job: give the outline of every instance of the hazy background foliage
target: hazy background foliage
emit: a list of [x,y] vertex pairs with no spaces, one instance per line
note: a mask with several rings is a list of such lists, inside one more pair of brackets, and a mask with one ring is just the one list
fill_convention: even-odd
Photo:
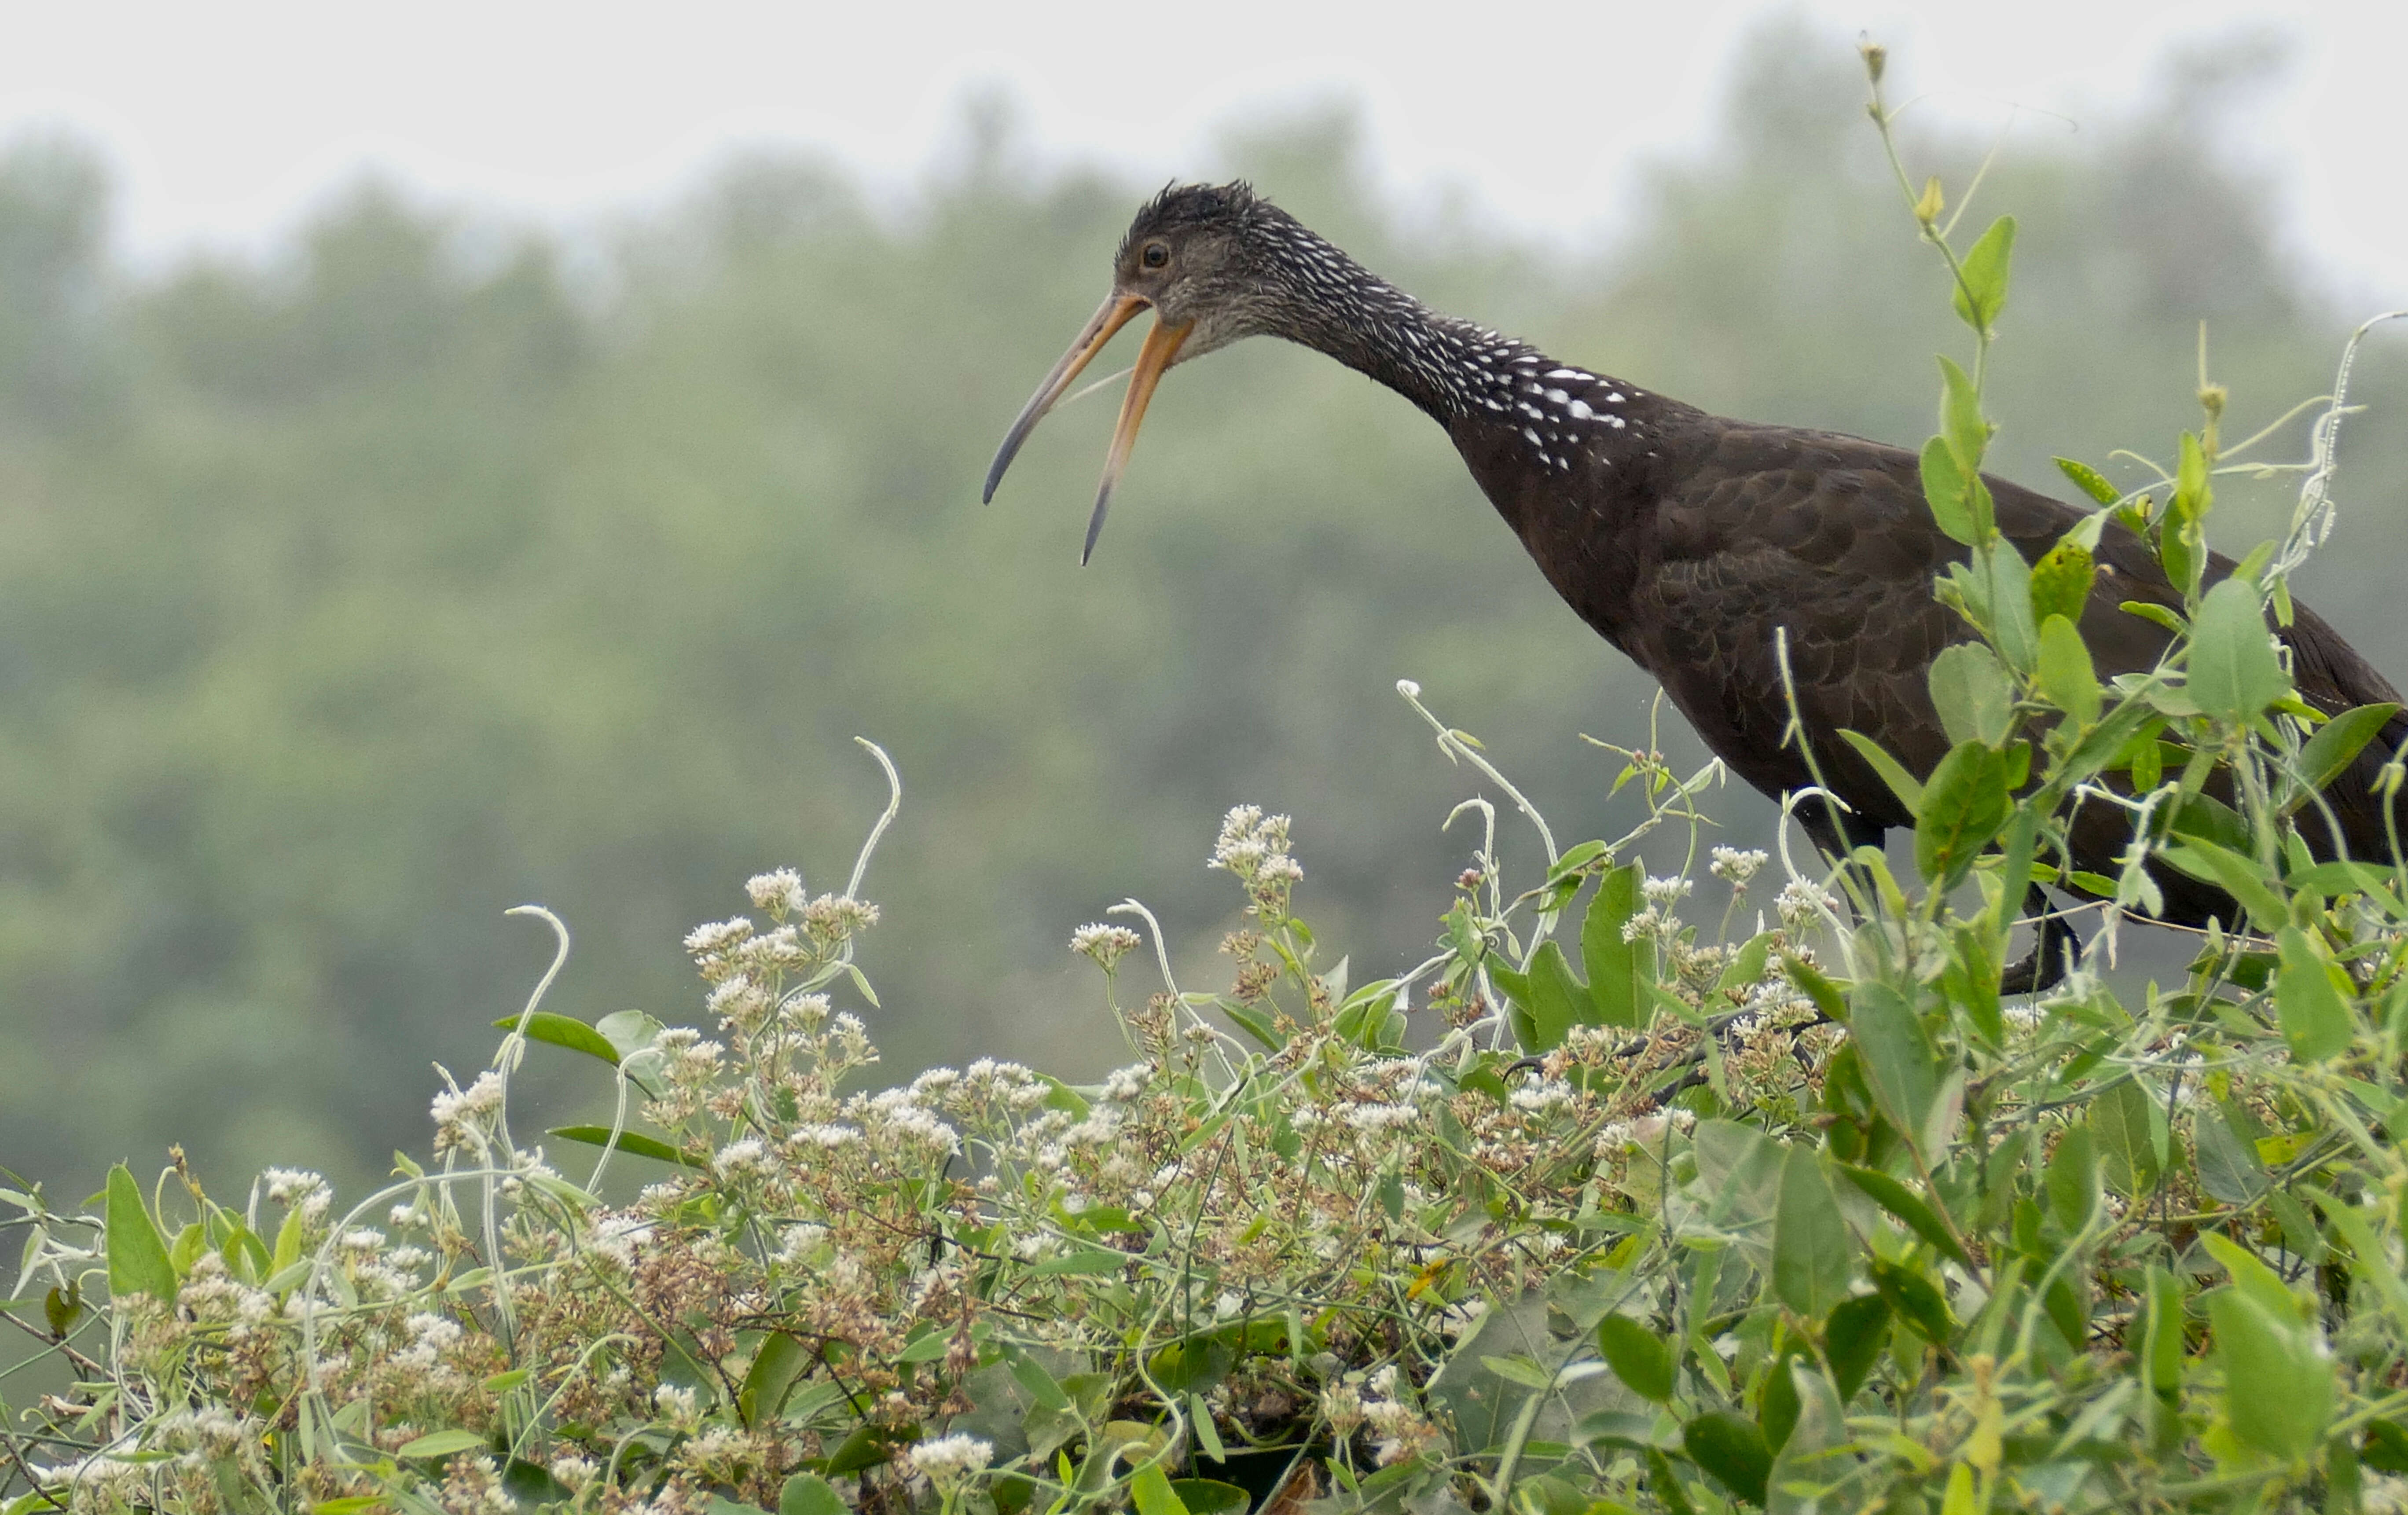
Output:
[[[891,1073],[984,1050],[1072,1072],[1120,1050],[1066,936],[1132,892],[1162,910],[1198,978],[1231,912],[1202,855],[1221,811],[1241,799],[1293,812],[1314,920],[1390,966],[1428,940],[1470,837],[1434,823],[1468,790],[1390,690],[1408,674],[1530,788],[1564,834],[1604,825],[1611,763],[1576,736],[1643,739],[1650,684],[1562,608],[1419,413],[1317,355],[1264,342],[1180,370],[1158,402],[1094,567],[1074,560],[1113,404],[1102,395],[1049,422],[989,510],[975,490],[1001,427],[1097,298],[1140,186],[1025,162],[1002,112],[971,109],[962,149],[897,212],[810,159],[752,158],[602,247],[561,247],[363,185],[267,266],[203,263],[136,279],[110,261],[108,171],[74,142],[19,141],[0,162],[0,1162],[74,1186],[179,1139],[218,1178],[278,1161],[360,1178],[423,1136],[432,1056],[473,1067],[551,951],[543,933],[499,912],[532,898],[567,918],[579,948],[551,1008],[588,1018],[633,1005],[688,1021],[696,996],[676,937],[738,905],[745,875],[784,862],[833,888],[882,791],[849,738],[871,735],[901,764],[909,799],[866,890],[889,914],[866,945]],[[1197,175],[1241,172],[1406,289],[1582,362],[1726,412],[1915,443],[1931,429],[1929,352],[1952,340],[1945,299],[1891,197],[1848,39],[1776,26],[1745,53],[1716,143],[1662,166],[1614,242],[1579,255],[1499,240],[1468,213],[1407,219],[1369,191],[1346,111],[1249,131]],[[2192,421],[2197,322],[2206,320],[2236,438],[2327,384],[2347,308],[2283,237],[2284,185],[2247,146],[2258,39],[2176,60],[2098,119],[2018,123],[1981,199],[2021,219],[2014,306],[1992,390],[2000,471],[2048,486],[2047,455],[2152,446]],[[2303,587],[2379,665],[2408,674],[2389,568],[2408,540],[2408,375],[2394,344],[2371,355],[2344,453],[2343,534]],[[2222,490],[2226,541],[2252,541],[2290,498],[2286,483]],[[1960,187],[1989,140],[1920,141]],[[1771,811],[1737,793],[1715,808],[1745,843]]]

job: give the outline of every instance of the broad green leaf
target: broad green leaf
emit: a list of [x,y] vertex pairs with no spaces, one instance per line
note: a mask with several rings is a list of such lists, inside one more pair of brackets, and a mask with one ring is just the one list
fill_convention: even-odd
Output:
[[2408,1325],[2408,1283],[2388,1263],[2388,1249],[2363,1213],[2347,1201],[2311,1185],[2306,1192],[2347,1244],[2356,1273],[2372,1288],[2394,1316],[2395,1325]]
[[[1169,1479],[1169,1488],[1190,1515],[1243,1515],[1253,1498],[1244,1488],[1221,1480],[1191,1478]],[[1202,1432],[1210,1421],[1197,1422],[1200,1440]]]
[[2006,822],[2012,810],[2003,755],[1996,750],[1976,741],[1959,744],[1942,760],[1924,787],[1923,804],[1917,808],[1914,839],[1917,866],[1927,882],[1934,888],[1953,887]]
[[2292,870],[2285,879],[2288,887],[2336,897],[2359,893],[2372,895],[2387,908],[2398,905],[2398,897],[2388,889],[2393,877],[2390,871],[2369,864],[2350,862],[2329,862]]
[[1159,1464],[1149,1464],[1138,1471],[1131,1480],[1130,1486],[1132,1498],[1139,1515],[1191,1515],[1186,1507],[1175,1492]]
[[[1943,384],[1940,415],[1941,434],[1961,472],[1970,479],[1978,473],[1991,431],[1982,414],[1978,391],[1971,379],[1955,361],[1943,355],[1939,357]],[[1983,524],[1977,518],[1975,524],[1977,534]]]
[[1939,1093],[1941,1081],[1937,1052],[1918,1016],[1898,992],[1882,983],[1860,983],[1853,993],[1850,1027],[1868,1084],[1883,1115],[1903,1134],[1920,1133]]
[[2388,702],[2359,706],[2336,715],[2321,725],[2302,746],[2299,758],[2299,768],[2311,789],[2322,790],[2345,771],[2367,744],[2381,732],[2385,724],[2401,707]]
[[1609,1314],[1599,1322],[1598,1331],[1600,1353],[1620,1381],[1643,1398],[1660,1404],[1670,1401],[1674,1384],[1674,1356],[1664,1342],[1639,1322],[1619,1314]]
[[2271,1309],[2243,1286],[2211,1293],[2207,1300],[2216,1358],[2225,1372],[2224,1409],[2234,1435],[2243,1444],[2287,1462],[2308,1458],[2321,1441],[2332,1412],[2335,1385],[2333,1365],[2318,1332],[2292,1309],[2286,1313]]
[[1826,1331],[1826,1351],[1834,1385],[1842,1403],[1852,1398],[1868,1378],[1885,1343],[1892,1311],[1885,1296],[1879,1293],[1849,1297],[1831,1310]]
[[2019,552],[2010,545],[1993,541],[1977,546],[1968,573],[1978,582],[1985,605],[1989,607],[1989,632],[2000,654],[2012,668],[2028,673],[2033,666],[2037,653],[2036,624],[2031,616],[2029,568]]
[[1959,280],[1952,297],[1956,312],[1976,333],[1988,335],[2004,304],[2009,287],[2012,252],[2017,227],[2014,216],[2002,216],[1991,224],[1959,262]]
[[1955,1324],[1942,1290],[1918,1270],[1876,1258],[1868,1269],[1882,1297],[1888,1301],[1895,1313],[1933,1344],[1946,1346],[1954,1336]]
[[1555,1375],[1533,1359],[1522,1353],[1502,1356],[1482,1355],[1479,1360],[1484,1368],[1504,1381],[1535,1392],[1544,1393],[1554,1386]]
[[603,1125],[582,1124],[551,1129],[548,1134],[564,1139],[598,1147],[612,1147],[630,1153],[689,1167],[708,1170],[709,1162],[689,1155],[657,1138],[637,1133],[620,1132],[613,1141],[611,1127]]
[[1975,541],[1974,520],[1968,499],[1968,476],[1944,437],[1936,436],[1928,440],[1921,452],[1920,475],[1925,497],[1936,523],[1951,539],[1969,545]]
[[398,1449],[396,1455],[408,1459],[449,1458],[463,1452],[486,1451],[490,1445],[484,1436],[463,1429],[446,1429],[414,1438]]
[[780,1495],[778,1515],[849,1515],[849,1508],[828,1481],[815,1474],[805,1472],[790,1476],[784,1482]]
[[1852,730],[1842,729],[1840,734],[1901,802],[1912,815],[1920,812],[1926,788],[1872,738]]
[[2229,1108],[2219,1105],[2213,1111],[2201,1107],[2191,1128],[2195,1146],[2195,1165],[2200,1186],[2211,1196],[2228,1204],[2247,1205],[2263,1193],[2270,1180],[2253,1142],[2234,1128]]
[[2347,1051],[2354,1036],[2347,982],[2304,932],[2286,924],[2277,935],[2280,966],[2275,993],[2279,1026],[2295,1060],[2312,1064]]
[[2086,647],[2075,623],[2061,614],[2050,614],[2040,624],[2037,675],[2042,693],[2083,728],[2096,723],[2100,716],[2103,694]]
[[[596,1028],[574,1018],[539,1010],[524,1018],[524,1035],[530,1039],[580,1051],[615,1066],[621,1060],[621,1050]],[[520,1030],[522,1016],[512,1014],[491,1022],[496,1029]]]
[[2035,622],[2043,625],[2051,615],[2062,616],[2078,626],[2092,591],[2096,569],[2092,552],[2074,540],[2060,540],[2031,568],[2029,594]]
[[2288,918],[2288,905],[2255,861],[2215,842],[2194,838],[2168,848],[2161,854],[2169,864],[2195,877],[2220,886],[2241,904],[2258,931],[2275,931]]
[[121,1163],[110,1168],[106,1184],[105,1225],[110,1293],[120,1299],[145,1293],[172,1305],[177,1295],[178,1279],[164,1240],[146,1206],[138,1187],[128,1167]]
[[2155,1190],[2161,1170],[2151,1131],[2151,1104],[2148,1094],[2137,1082],[2128,1079],[2111,1087],[2093,1099],[2086,1112],[2090,1139],[2109,1183],[2120,1193],[2130,1197],[2142,1196]]
[[762,1337],[736,1400],[738,1413],[748,1429],[756,1429],[778,1415],[796,1380],[809,1365],[810,1353],[797,1337],[775,1331]]
[[1852,1269],[1852,1251],[1849,1234],[1813,1147],[1792,1143],[1784,1155],[1772,1242],[1772,1280],[1776,1296],[1797,1315],[1817,1322],[1846,1294]]
[[2189,650],[2187,693],[2205,714],[2232,725],[2253,721],[2291,689],[2265,621],[2256,587],[2237,578],[2228,578],[2208,592],[2198,615]]
[[1638,862],[1610,870],[1597,881],[1597,893],[1580,924],[1580,960],[1589,973],[1589,999],[1595,999],[1598,1026],[1645,1026],[1650,1009],[1649,985],[1655,985],[1655,936],[1640,936],[1637,942],[1623,942],[1623,925],[1642,908],[1642,887],[1648,873]]
[[2100,505],[2113,507],[2121,497],[2121,493],[2097,470],[2079,461],[2057,456],[2053,461],[2064,475]]
[[1059,1412],[1070,1410],[1071,1402],[1066,1392],[1041,1363],[1024,1352],[1016,1352],[1008,1358],[1009,1369],[1012,1378],[1038,1406]]
[[594,1028],[613,1047],[621,1060],[651,1047],[657,1036],[666,1027],[658,1019],[641,1010],[629,1009],[600,1017]]
[[1773,1457],[1761,1430],[1751,1421],[1728,1411],[1713,1411],[1690,1420],[1683,1428],[1683,1444],[1688,1457],[1718,1483],[1739,1496],[1760,1506],[1764,1503]]
[[2012,679],[1987,646],[1978,642],[1962,642],[1944,648],[1934,659],[1928,676],[1929,692],[1951,744],[1977,741],[1992,747],[2003,746],[2013,730],[2015,692]]
[[2100,1198],[2098,1163],[2089,1128],[2078,1124],[2064,1131],[2046,1168],[2045,1183],[2051,1208],[2060,1227],[2070,1234],[2078,1233],[2088,1224],[2096,1211]]
[[1512,1001],[1517,1036],[1525,1052],[1542,1052],[1557,1047],[1573,1025],[1588,1022],[1593,1003],[1587,987],[1574,976],[1559,944],[1551,939],[1540,945],[1524,972],[1492,969],[1491,976]]

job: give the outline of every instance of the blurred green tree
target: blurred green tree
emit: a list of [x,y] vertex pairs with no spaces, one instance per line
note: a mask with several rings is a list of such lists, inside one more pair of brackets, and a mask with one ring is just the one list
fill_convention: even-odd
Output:
[[[1557,604],[1422,417],[1334,364],[1263,343],[1175,376],[1158,404],[1096,565],[1074,563],[1111,404],[1094,400],[1050,424],[989,510],[975,487],[1005,421],[1099,292],[1137,187],[1031,164],[1004,110],[983,107],[908,205],[883,207],[826,164],[761,153],[601,247],[494,231],[369,184],[327,209],[284,256],[131,279],[107,260],[105,174],[72,144],[22,143],[0,162],[0,1162],[63,1181],[179,1138],[213,1169],[297,1161],[359,1178],[425,1120],[425,1049],[473,1064],[551,944],[500,910],[537,898],[570,921],[580,947],[552,1007],[588,1018],[634,1004],[684,1021],[695,998],[675,940],[755,869],[790,862],[832,886],[880,790],[849,738],[885,743],[910,785],[903,820],[867,884],[890,922],[868,940],[882,1045],[904,1062],[989,1051],[1069,1065],[1102,1024],[1063,940],[1126,893],[1156,905],[1202,977],[1228,908],[1199,863],[1220,812],[1242,799],[1291,812],[1324,922],[1402,959],[1430,936],[1470,839],[1397,827],[1467,791],[1389,690],[1409,674],[1449,718],[1482,733],[1570,835],[1606,831],[1606,763],[1576,736],[1643,736],[1647,685]],[[1719,410],[1911,441],[1923,436],[1945,300],[1904,293],[1936,277],[1894,215],[1844,40],[1784,25],[1747,50],[1716,141],[1656,169],[1600,250],[1514,244],[1455,210],[1405,217],[1370,191],[1352,116],[1324,112],[1232,140],[1226,161],[1426,299]],[[2192,415],[2198,321],[2211,321],[2215,372],[2238,379],[2234,436],[2321,389],[2347,323],[2282,240],[2283,189],[2233,146],[2250,76],[2222,57],[2175,63],[2147,93],[2075,137],[2049,121],[2014,130],[1981,193],[2022,218],[2015,312],[1997,379],[2006,471],[2046,484],[2046,456],[2172,431]],[[2304,588],[2381,665],[2408,672],[2408,629],[2378,609],[2386,583],[2348,566],[2396,547],[2408,434],[2368,424],[2351,434],[2345,537]],[[1738,790],[1717,808],[1744,843],[1770,811]],[[2403,376],[2378,361],[2360,393],[2396,414]],[[2280,482],[2224,492],[2228,509],[2281,509]],[[1940,143],[1963,185],[1988,140]]]

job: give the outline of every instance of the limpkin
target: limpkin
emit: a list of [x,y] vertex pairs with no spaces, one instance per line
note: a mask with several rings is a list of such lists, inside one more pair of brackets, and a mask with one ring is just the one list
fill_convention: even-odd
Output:
[[[1242,184],[1169,187],[1138,213],[1116,254],[1112,292],[1010,425],[984,482],[988,500],[1026,436],[1117,330],[1149,307],[1156,317],[1136,361],[1088,527],[1081,562],[1091,554],[1151,396],[1168,368],[1254,335],[1279,336],[1328,355],[1402,394],[1445,428],[1476,481],[1560,595],[1592,628],[1656,679],[1713,752],[1772,798],[1811,783],[1806,759],[1783,738],[1790,718],[1775,655],[1776,631],[1784,627],[1799,713],[1824,780],[1847,811],[1809,800],[1798,811],[1816,842],[1838,858],[1914,821],[1901,801],[1839,733],[1869,735],[1916,774],[1929,773],[1950,747],[1926,682],[1935,654],[1973,633],[1933,592],[1934,576],[1966,550],[1939,529],[1924,501],[1916,453],[1856,436],[1722,418],[1420,305]],[[2118,608],[2126,600],[2180,606],[2153,552],[2122,525],[2108,524],[2096,553],[2101,570],[2079,623],[2101,676],[2153,667],[2168,643],[2158,625]],[[2329,623],[2301,605],[2285,632],[2300,695],[2328,713],[2401,696]],[[2376,769],[2408,735],[2403,711],[2325,792],[2353,857],[2388,856]],[[2061,502],[1986,475],[2001,532],[2034,562],[2081,518]],[[2237,922],[2233,899],[2216,887],[2162,869],[2163,921],[2186,925]],[[2128,837],[2125,820],[2107,807],[2087,807],[2071,837],[2075,867],[2110,875]],[[2042,987],[2061,976],[2046,930],[2014,986]],[[2212,583],[2235,566],[2218,555],[2206,571]]]

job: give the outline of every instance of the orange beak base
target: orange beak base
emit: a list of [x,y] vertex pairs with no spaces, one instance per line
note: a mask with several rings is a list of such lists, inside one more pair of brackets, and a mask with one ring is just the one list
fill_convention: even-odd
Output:
[[[996,453],[984,481],[982,500],[991,502],[1005,473],[1025,439],[1111,338],[1148,304],[1134,295],[1114,295],[1104,302],[1014,420]],[[1157,321],[1140,350],[1123,405],[1080,558],[1082,566],[1091,556],[1115,487],[1125,465],[1151,397],[1193,326],[1171,326]]]

